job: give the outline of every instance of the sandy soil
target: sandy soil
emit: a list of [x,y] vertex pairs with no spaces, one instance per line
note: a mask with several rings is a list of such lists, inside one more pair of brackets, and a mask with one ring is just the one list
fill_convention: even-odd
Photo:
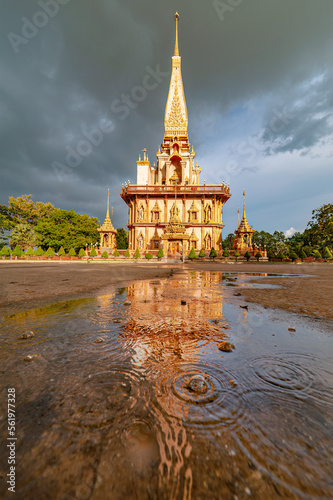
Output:
[[[241,289],[242,299],[249,302],[257,302],[266,307],[280,308],[295,312],[323,318],[333,318],[333,263],[301,264],[239,263],[229,264],[218,262],[200,262],[183,264],[129,263],[124,264],[116,262],[107,263],[67,262],[10,262],[0,261],[0,306],[3,315],[20,310],[27,310],[48,303],[53,303],[65,299],[96,295],[98,291],[110,286],[127,286],[131,281],[170,276],[171,268],[176,273],[187,269],[202,271],[282,273],[296,275],[288,278],[281,277],[267,278],[264,282],[281,285],[280,289]],[[306,276],[297,278],[297,274]]]

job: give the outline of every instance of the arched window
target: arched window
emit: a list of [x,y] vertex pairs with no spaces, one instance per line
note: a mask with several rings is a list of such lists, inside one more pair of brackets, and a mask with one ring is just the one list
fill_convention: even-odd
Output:
[[144,239],[142,235],[141,235],[138,240],[138,245],[139,249],[143,249],[144,247]]
[[209,250],[211,249],[211,236],[208,234],[206,238],[206,249]]

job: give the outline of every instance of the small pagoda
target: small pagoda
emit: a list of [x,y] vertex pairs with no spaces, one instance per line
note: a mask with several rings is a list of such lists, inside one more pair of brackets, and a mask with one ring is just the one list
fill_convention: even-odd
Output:
[[[101,238],[100,242],[100,246],[102,250],[106,249],[113,250],[117,248],[116,235],[116,231],[110,218],[109,211],[109,191],[108,189],[107,198],[107,210],[106,217],[102,226],[97,230],[100,234]],[[112,212],[113,215],[113,209]]]

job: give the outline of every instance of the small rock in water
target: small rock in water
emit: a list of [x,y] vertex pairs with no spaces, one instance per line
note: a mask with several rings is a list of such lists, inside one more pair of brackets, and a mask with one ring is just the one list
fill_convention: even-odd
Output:
[[288,331],[292,332],[296,332],[296,329],[294,328],[290,328],[292,327],[288,328]]
[[235,296],[241,296],[241,293],[237,292],[237,293],[232,294]]
[[231,379],[230,382],[231,385],[236,386],[237,386],[237,382],[233,379]]
[[239,306],[242,308],[248,310],[248,306],[247,305],[245,306]]
[[121,323],[121,319],[117,318],[116,317],[113,321],[113,323],[118,324],[116,323]]
[[100,337],[98,338],[93,342],[97,343],[101,343],[104,342],[104,338]]
[[34,359],[38,358],[38,355],[36,354],[30,354],[32,355],[27,355],[24,359],[24,361],[29,362],[33,361]]
[[227,342],[222,342],[218,344],[218,349],[225,352],[232,352],[234,348],[235,350],[235,345],[231,343]]
[[34,337],[35,336],[34,332],[30,331],[27,331],[23,333],[22,334],[20,337],[22,339],[29,339]]
[[198,394],[203,394],[207,392],[207,385],[206,381],[204,377],[200,375],[194,375],[189,381],[186,387],[191,391]]
[[130,306],[131,305],[131,301],[130,300],[126,300],[124,303],[125,306]]
[[186,301],[185,300],[181,300],[181,305],[186,305]]

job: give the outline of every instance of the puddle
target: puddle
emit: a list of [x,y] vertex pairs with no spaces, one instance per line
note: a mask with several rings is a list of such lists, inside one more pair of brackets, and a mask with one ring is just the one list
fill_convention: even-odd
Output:
[[[17,395],[17,489],[21,498],[90,499],[174,499],[253,498],[261,500],[283,498],[323,499],[331,497],[333,378],[330,356],[332,352],[332,338],[304,318],[286,312],[270,311],[251,303],[246,310],[232,303],[233,290],[229,286],[258,286],[248,279],[262,277],[264,287],[265,274],[182,272],[169,279],[140,282],[96,298],[71,301],[8,317],[0,324],[1,394],[4,402],[7,387],[15,387]],[[219,343],[228,341],[236,347],[231,353],[218,350]],[[1,449],[6,449],[6,422],[1,420]],[[1,453],[0,469],[2,478],[7,474],[7,458]],[[35,336],[28,339],[19,338],[24,331],[33,331]],[[0,484],[0,497],[5,496],[6,486],[4,480]],[[23,360],[28,356],[33,356],[29,364]]]

